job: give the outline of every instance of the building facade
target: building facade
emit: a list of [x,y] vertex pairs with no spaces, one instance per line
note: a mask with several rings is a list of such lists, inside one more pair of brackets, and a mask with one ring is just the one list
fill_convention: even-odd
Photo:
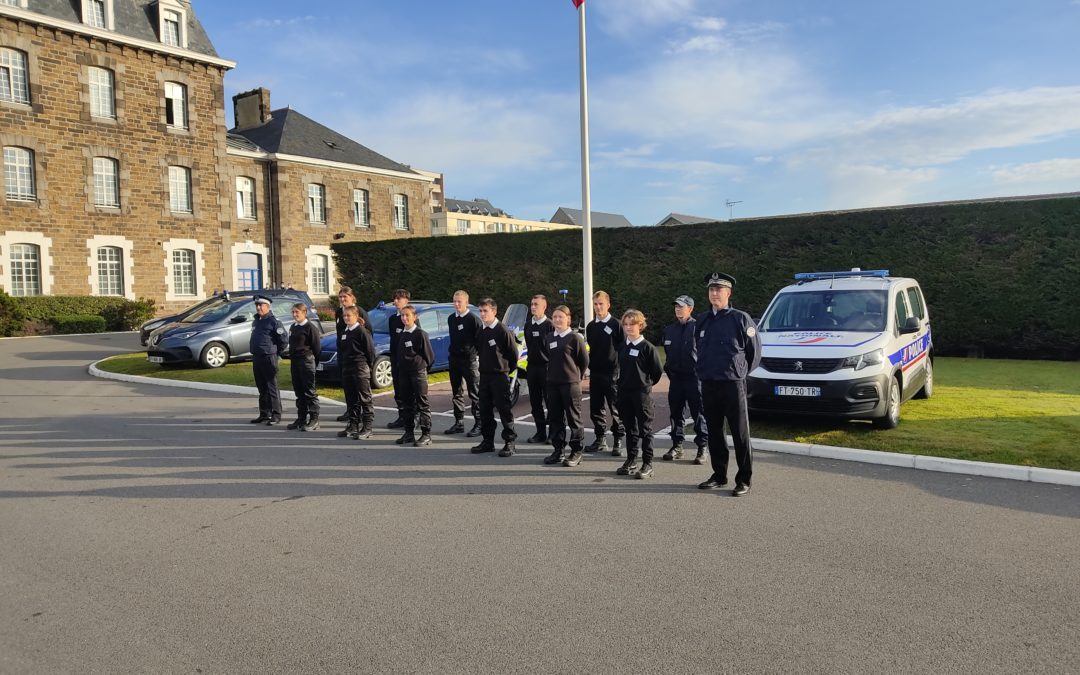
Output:
[[445,199],[442,211],[431,214],[431,236],[454,236],[476,234],[547,231],[570,229],[581,229],[576,225],[527,220],[515,218],[493,205],[486,199],[478,198],[474,200]]

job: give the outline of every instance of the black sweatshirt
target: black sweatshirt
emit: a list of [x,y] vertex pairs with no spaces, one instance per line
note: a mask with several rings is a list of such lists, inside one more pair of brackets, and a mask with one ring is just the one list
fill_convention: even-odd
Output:
[[[390,336],[390,353],[392,361],[396,362],[396,357],[400,340],[401,334],[404,328],[404,324],[399,313],[389,316],[388,323],[388,328]],[[416,325],[418,328],[421,326],[420,317],[416,317]]]
[[552,322],[546,318],[539,324],[535,324],[531,316],[526,323],[524,329],[525,344],[528,351],[528,370],[546,367],[549,361],[549,344],[555,331]]
[[403,331],[400,335],[400,341],[396,359],[393,367],[399,369],[399,373],[411,375],[426,373],[435,360],[429,336],[417,326],[411,331]]
[[584,373],[589,368],[589,355],[583,338],[571,330],[564,336],[553,333],[548,340],[549,360],[547,374],[547,384],[566,384],[581,383]]
[[696,320],[691,316],[684,324],[677,321],[667,325],[663,330],[662,336],[666,354],[664,369],[669,375],[677,375],[696,376],[697,352],[695,335],[697,326]]
[[449,352],[451,357],[468,358],[475,357],[477,353],[478,334],[482,326],[480,319],[471,312],[467,312],[464,317],[459,317],[456,312],[447,319],[450,343]]
[[[335,312],[335,322],[337,335],[340,337],[347,327],[343,317],[343,308],[339,307]],[[373,331],[367,312],[361,307],[357,305],[358,316],[363,320],[364,326],[369,333]]]
[[655,383],[659,381],[662,374],[660,359],[654,346],[644,339],[636,344],[632,344],[624,340],[623,345],[619,353],[619,361],[620,373],[618,383],[618,392],[642,390],[647,393]]
[[619,372],[619,359],[618,352],[625,339],[621,325],[615,317],[609,314],[608,320],[602,323],[596,318],[586,326],[586,340],[590,350],[590,368],[592,372],[617,377]]
[[350,331],[347,327],[340,335],[338,341],[338,358],[342,369],[354,370],[365,366],[369,368],[373,366],[375,359],[375,351],[373,339],[369,332],[358,326]]
[[508,373],[512,367],[516,367],[518,356],[518,347],[516,339],[512,332],[502,322],[498,322],[491,328],[482,325],[479,335],[478,349],[479,353],[479,369],[480,373],[492,374],[497,373]]
[[317,359],[321,351],[321,333],[314,323],[309,320],[302,326],[298,322],[293,324],[290,329],[289,341],[290,359],[296,359],[312,355]]

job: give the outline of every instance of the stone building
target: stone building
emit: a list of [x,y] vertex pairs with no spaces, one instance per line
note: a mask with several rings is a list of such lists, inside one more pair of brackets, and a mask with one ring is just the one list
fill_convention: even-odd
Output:
[[495,206],[487,199],[477,198],[473,200],[445,199],[443,204],[431,217],[431,236],[454,236],[474,234],[533,232],[569,229],[580,229],[581,226],[521,219],[516,218]]

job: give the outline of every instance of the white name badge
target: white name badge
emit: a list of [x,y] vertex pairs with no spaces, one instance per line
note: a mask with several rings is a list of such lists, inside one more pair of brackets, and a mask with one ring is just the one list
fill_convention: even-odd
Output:
[[704,330],[699,332],[699,337],[702,338],[705,336],[705,332]]
[[557,348],[558,343],[556,342],[550,342],[549,345],[549,349],[552,349]]
[[488,342],[489,346],[493,346],[492,347],[496,346],[496,342],[494,339],[490,339]]
[[347,339],[347,335],[346,334],[342,334],[340,337],[341,340],[345,340]]
[[539,332],[537,331],[533,331],[532,334],[533,337],[539,337]]
[[400,333],[401,333],[403,329],[401,328],[397,328],[395,332]]
[[462,323],[463,324],[459,324],[457,329],[459,330],[463,330],[464,328],[464,324]]
[[665,340],[664,343],[664,345],[671,345],[672,343],[672,341],[670,340]]
[[412,342],[408,340],[404,342],[404,345],[407,347],[412,347],[413,343]]
[[629,351],[629,355],[633,357],[637,357],[639,354],[639,350],[637,349],[630,349]]
[[611,327],[609,326],[605,326],[604,331],[609,335],[613,334],[611,333],[613,332]]

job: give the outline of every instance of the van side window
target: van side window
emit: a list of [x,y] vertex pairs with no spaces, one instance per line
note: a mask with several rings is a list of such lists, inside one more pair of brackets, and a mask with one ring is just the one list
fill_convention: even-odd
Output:
[[915,287],[912,287],[907,290],[908,299],[913,315],[917,316],[920,320],[924,319],[926,315],[919,289]]
[[895,331],[899,332],[899,329],[903,327],[907,319],[910,315],[903,291],[897,291],[895,298]]

